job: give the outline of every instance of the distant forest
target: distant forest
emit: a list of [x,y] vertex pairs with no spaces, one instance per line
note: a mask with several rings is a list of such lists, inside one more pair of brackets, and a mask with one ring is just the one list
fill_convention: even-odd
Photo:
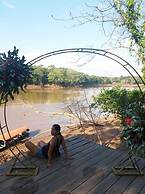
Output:
[[32,76],[30,80],[29,84],[38,85],[44,86],[49,84],[49,85],[53,84],[58,85],[64,87],[74,87],[76,86],[81,87],[85,87],[96,86],[99,84],[110,84],[114,83],[127,84],[135,84],[135,82],[132,77],[128,76],[112,77],[103,77],[85,74],[71,69],[65,68],[57,68],[53,66],[44,67],[40,66],[34,66],[33,69]]

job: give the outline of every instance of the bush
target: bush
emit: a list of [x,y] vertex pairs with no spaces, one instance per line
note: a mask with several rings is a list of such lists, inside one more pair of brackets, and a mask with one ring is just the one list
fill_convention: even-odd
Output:
[[140,156],[145,157],[145,108],[142,102],[138,102],[136,103],[132,103],[130,107],[127,111],[127,115],[124,121],[123,127],[122,136],[127,142],[128,146],[137,154]]
[[114,114],[119,118],[120,118],[122,122],[124,121],[124,117],[126,117],[127,112],[128,108],[130,111],[130,106],[131,106],[135,108],[135,103],[142,101],[142,95],[139,90],[130,90],[122,89],[118,87],[116,87],[112,89],[103,89],[99,95],[93,98],[94,102],[92,105],[96,107],[100,106],[99,107],[101,108],[102,112]]
[[99,96],[95,97],[94,98],[94,102],[93,106],[100,106],[103,112],[106,112],[115,114],[121,119],[122,127],[123,125],[123,130],[121,135],[126,141],[129,147],[137,154],[142,157],[145,157],[145,115],[144,98],[142,94],[141,94],[139,90],[134,90],[130,91],[125,89],[117,88],[116,88],[109,90],[110,89],[104,90],[102,91]]

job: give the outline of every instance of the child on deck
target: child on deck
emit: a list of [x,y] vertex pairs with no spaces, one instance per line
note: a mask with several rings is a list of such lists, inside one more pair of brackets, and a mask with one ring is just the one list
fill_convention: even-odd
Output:
[[51,135],[53,136],[52,138],[47,144],[43,141],[38,142],[38,144],[37,146],[32,143],[33,142],[27,141],[25,144],[25,145],[28,149],[30,151],[30,155],[35,156],[42,158],[48,158],[48,166],[51,166],[53,158],[60,156],[59,148],[61,144],[64,151],[66,160],[68,157],[67,148],[65,144],[64,138],[61,134],[60,129],[61,131],[60,125],[56,124],[54,124],[51,129]]

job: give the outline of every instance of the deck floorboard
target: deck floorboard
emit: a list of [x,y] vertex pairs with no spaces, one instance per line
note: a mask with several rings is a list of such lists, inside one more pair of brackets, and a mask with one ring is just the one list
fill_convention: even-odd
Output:
[[[117,150],[110,149],[100,145],[98,145],[91,141],[87,139],[79,137],[74,137],[66,139],[67,145],[70,155],[72,155],[73,159],[68,161],[63,161],[63,152],[61,157],[55,161],[53,167],[49,169],[47,167],[47,160],[43,159],[33,158],[30,159],[39,167],[39,172],[37,176],[27,177],[13,176],[5,176],[3,172],[7,171],[7,169],[11,164],[11,162],[1,165],[0,170],[3,174],[1,174],[0,179],[0,193],[5,194],[40,194],[44,193],[49,194],[60,194],[64,193],[69,194],[101,194],[105,193],[116,194],[130,194],[145,193],[145,176],[115,176],[112,171],[112,167],[121,160],[125,156],[124,152]],[[145,174],[145,159],[139,160],[139,164]]]

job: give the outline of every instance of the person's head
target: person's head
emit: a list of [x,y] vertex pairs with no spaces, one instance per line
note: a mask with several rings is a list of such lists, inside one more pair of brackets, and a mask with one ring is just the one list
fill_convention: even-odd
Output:
[[51,131],[51,135],[55,136],[61,134],[60,129],[61,131],[61,128],[59,124],[56,124],[52,125]]

